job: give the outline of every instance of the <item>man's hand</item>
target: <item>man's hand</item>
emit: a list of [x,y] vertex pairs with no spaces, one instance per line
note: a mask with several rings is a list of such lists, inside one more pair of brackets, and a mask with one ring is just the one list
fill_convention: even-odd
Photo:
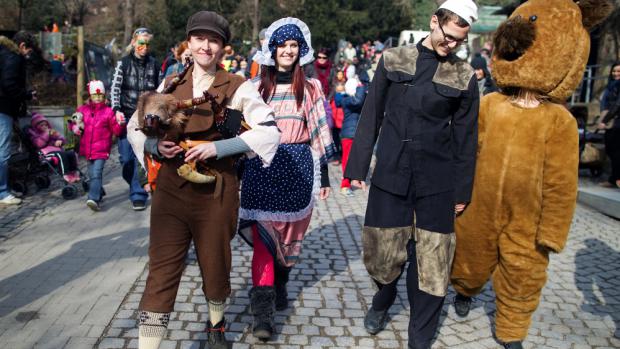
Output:
[[462,213],[465,209],[467,205],[468,204],[462,203],[460,203],[455,205],[455,215],[458,215]]
[[367,184],[363,181],[357,180],[351,180],[351,186],[356,188],[361,189],[365,192],[367,188],[366,185]]
[[329,187],[323,187],[321,188],[320,189],[319,198],[322,200],[326,200],[330,195],[331,191],[331,188]]
[[172,158],[183,151],[183,149],[182,148],[171,141],[159,141],[157,146],[158,148],[159,153],[166,158]]
[[208,143],[203,143],[193,147],[186,152],[185,157],[185,162],[196,161],[203,161],[209,158],[217,156],[216,148],[213,142]]
[[611,127],[606,124],[601,122],[599,123],[598,123],[597,127],[599,130],[603,130],[608,129]]

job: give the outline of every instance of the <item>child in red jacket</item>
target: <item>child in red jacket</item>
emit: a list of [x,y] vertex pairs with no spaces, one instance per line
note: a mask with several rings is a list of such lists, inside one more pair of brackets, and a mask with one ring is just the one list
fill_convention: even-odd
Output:
[[80,124],[73,124],[71,128],[75,134],[81,136],[80,143],[80,155],[84,156],[88,161],[88,170],[90,179],[87,206],[94,211],[99,211],[102,194],[102,175],[105,162],[109,157],[112,144],[112,139],[113,135],[119,136],[122,132],[124,128],[125,118],[121,115],[116,116],[113,110],[105,104],[105,88],[103,82],[96,80],[90,82],[87,87],[90,97],[86,104],[80,106],[77,110],[75,119],[81,119],[83,123],[83,131]]

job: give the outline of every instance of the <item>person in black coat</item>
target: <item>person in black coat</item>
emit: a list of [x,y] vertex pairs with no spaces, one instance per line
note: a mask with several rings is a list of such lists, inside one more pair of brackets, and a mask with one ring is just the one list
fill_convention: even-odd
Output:
[[[160,65],[153,56],[149,54],[149,49],[153,35],[148,28],[139,28],[134,31],[128,54],[118,61],[113,77],[111,88],[111,100],[112,108],[120,118],[121,114],[128,121],[136,110],[138,99],[143,92],[156,90],[161,80]],[[122,173],[123,178],[130,186],[129,198],[132,203],[132,208],[137,211],[145,210],[148,194],[140,184],[138,169],[139,164],[127,139],[127,134],[123,133],[118,140],[118,147],[120,159],[123,168]]]
[[26,101],[33,99],[35,92],[26,88],[26,60],[35,48],[36,44],[34,37],[28,33],[21,31],[15,34],[13,40],[0,35],[0,205],[18,205],[22,201],[11,194],[8,185],[8,162],[10,155],[10,142],[12,135],[14,119],[25,114],[26,110]]
[[488,70],[487,66],[487,62],[478,52],[471,61],[471,65],[475,72],[478,83],[478,87],[479,91],[481,97],[490,93],[498,91],[498,89],[491,75]]
[[601,115],[603,118],[597,127],[605,131],[605,150],[610,159],[612,171],[608,180],[601,183],[602,187],[616,188],[620,187],[620,62],[616,62],[612,66],[609,77],[609,82],[601,101]]
[[385,328],[388,310],[396,298],[398,281],[408,260],[407,288],[411,311],[409,329],[409,348],[428,349],[436,332],[440,313],[447,291],[450,269],[455,249],[454,216],[464,210],[471,197],[475,166],[477,141],[477,120],[479,97],[477,80],[471,66],[454,55],[455,48],[466,40],[473,21],[477,18],[477,6],[470,0],[447,0],[433,16],[430,23],[431,34],[416,45],[393,48],[385,51],[370,86],[357,128],[350,156],[344,176],[351,179],[352,186],[363,188],[377,138],[376,165],[372,178],[362,238],[365,266],[379,289],[365,318],[364,325],[369,333],[376,334]]

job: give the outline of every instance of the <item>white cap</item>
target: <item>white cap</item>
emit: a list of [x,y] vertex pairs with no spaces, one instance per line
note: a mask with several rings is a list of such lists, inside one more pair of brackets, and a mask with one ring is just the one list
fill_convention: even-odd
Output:
[[462,18],[471,26],[478,18],[478,9],[476,4],[471,0],[447,0],[439,7],[450,11],[456,14]]
[[88,83],[88,91],[89,95],[98,94],[105,94],[105,87],[102,81],[97,80],[93,80]]

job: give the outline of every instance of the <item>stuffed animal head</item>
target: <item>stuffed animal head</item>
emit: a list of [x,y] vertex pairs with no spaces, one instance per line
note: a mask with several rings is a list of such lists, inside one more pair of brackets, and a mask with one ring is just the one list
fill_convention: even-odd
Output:
[[609,0],[530,0],[525,2],[515,10],[508,20],[501,24],[494,37],[493,76],[501,88],[514,88],[530,90],[556,101],[562,101],[569,97],[581,81],[589,54],[590,42],[588,31],[607,17],[613,8]]
[[169,126],[181,127],[189,118],[183,111],[178,100],[172,94],[162,94],[154,92],[147,92],[140,96],[137,107],[138,113],[138,121],[140,129],[148,136],[161,136],[160,132],[171,127]]

